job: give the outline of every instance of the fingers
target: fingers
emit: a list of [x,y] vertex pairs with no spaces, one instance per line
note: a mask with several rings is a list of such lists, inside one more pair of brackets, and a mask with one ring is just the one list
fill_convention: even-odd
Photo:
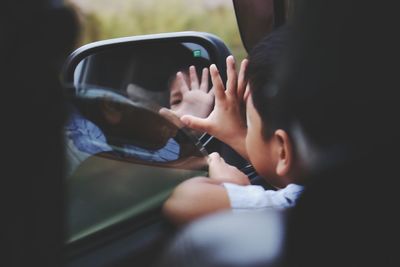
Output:
[[[224,160],[218,153],[214,152],[209,155],[207,161],[208,161],[209,171],[209,177],[213,179],[217,180],[221,182],[233,182],[232,171],[230,170],[234,167],[227,164]],[[235,176],[237,175],[236,173]]]
[[213,88],[212,87],[208,93],[209,95],[214,97],[215,96],[215,92],[214,87]]
[[218,161],[219,163],[220,161],[224,162],[224,159],[220,156],[218,152],[214,152],[208,155],[208,163],[210,164],[214,163]]
[[212,64],[210,67],[210,72],[211,78],[213,85],[213,90],[215,95],[217,99],[221,99],[225,98],[225,90],[223,82],[221,78],[218,70],[215,64]]
[[237,93],[238,99],[243,99],[246,90],[247,82],[245,79],[245,75],[248,64],[248,60],[247,59],[243,59],[245,60],[242,60],[238,77],[238,82]]
[[224,160],[217,152],[212,152],[214,153],[209,154],[207,159],[209,168],[209,176],[215,178],[219,176],[221,172],[220,167],[221,169],[221,164],[225,165],[225,161]]
[[248,97],[249,97],[250,93],[250,91],[249,84],[246,85],[248,86],[246,86],[243,98],[243,101],[246,102]]
[[171,122],[175,125],[182,127],[182,122],[180,120],[178,115],[172,110],[163,107],[159,110],[159,114]]
[[183,73],[179,71],[177,74],[177,78],[180,85],[180,87],[179,87],[182,94],[188,92],[190,90],[187,83],[186,82],[185,78]]
[[202,132],[207,132],[211,129],[210,128],[209,120],[196,117],[189,115],[185,115],[181,117],[181,122],[186,126],[194,130],[196,130]]
[[202,91],[207,93],[208,89],[208,79],[209,81],[208,75],[209,71],[208,73],[208,68],[203,68],[201,79],[200,90],[202,90]]
[[237,74],[236,70],[234,57],[231,55],[226,58],[227,72],[227,89],[226,87],[227,94],[234,95],[236,95],[237,81]]
[[199,87],[199,83],[197,75],[195,66],[191,66],[189,67],[190,83],[190,88],[193,89],[198,89]]

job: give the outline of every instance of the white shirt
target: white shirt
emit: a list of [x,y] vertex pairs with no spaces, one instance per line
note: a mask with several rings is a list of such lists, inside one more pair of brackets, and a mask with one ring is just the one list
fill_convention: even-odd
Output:
[[265,190],[262,186],[254,185],[248,185],[246,186],[229,183],[223,183],[223,185],[227,191],[229,197],[232,210],[244,210],[267,209],[271,208],[276,209],[282,209],[291,207],[295,205],[298,198],[303,191],[305,187],[295,184],[289,184],[284,188],[276,191],[272,190]]

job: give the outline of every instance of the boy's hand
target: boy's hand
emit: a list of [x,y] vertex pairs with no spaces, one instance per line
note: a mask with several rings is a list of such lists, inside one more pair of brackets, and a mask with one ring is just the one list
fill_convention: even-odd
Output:
[[182,122],[190,128],[200,131],[204,131],[210,134],[229,145],[245,158],[248,158],[245,146],[246,128],[245,114],[244,95],[246,89],[247,83],[244,78],[244,74],[248,63],[246,59],[242,61],[239,74],[238,75],[235,66],[235,62],[233,56],[229,56],[226,60],[227,68],[227,76],[226,91],[217,68],[214,64],[210,66],[210,72],[213,85],[213,89],[215,96],[215,105],[213,110],[207,118],[203,119],[198,117],[187,115],[181,117]]
[[214,152],[215,153],[210,154],[208,159],[209,165],[209,178],[222,182],[227,182],[236,184],[241,185],[249,185],[250,182],[247,176],[235,167],[226,163],[222,157],[218,153]]

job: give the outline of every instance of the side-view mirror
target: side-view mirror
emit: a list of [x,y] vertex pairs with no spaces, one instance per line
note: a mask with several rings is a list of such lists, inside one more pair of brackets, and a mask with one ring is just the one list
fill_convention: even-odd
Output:
[[194,65],[198,71],[215,63],[219,69],[224,80],[225,78],[225,58],[231,54],[221,39],[212,34],[200,32],[176,32],[109,39],[88,44],[77,49],[67,58],[62,74],[63,85],[70,88],[74,87],[78,90],[90,86],[97,86],[109,88],[119,91],[126,90],[129,85],[134,85],[148,92],[158,93],[167,90],[166,85],[170,77],[178,71]]
[[[66,61],[62,74],[62,78],[68,104],[69,115],[65,126],[66,150],[66,173],[68,193],[68,242],[78,241],[120,221],[131,220],[138,220],[147,212],[159,208],[165,198],[178,183],[190,177],[207,175],[207,152],[204,148],[204,141],[212,138],[203,133],[197,133],[183,127],[176,113],[171,107],[171,99],[175,99],[173,87],[179,71],[182,83],[185,79],[184,75],[190,75],[189,67],[193,66],[200,82],[203,69],[216,64],[224,81],[226,80],[226,57],[231,54],[224,43],[217,37],[208,33],[194,32],[179,32],[104,40],[82,46],[72,53]],[[211,88],[210,76],[206,73],[207,88]]]
[[[220,39],[212,34],[199,32],[178,32],[111,39],[92,43],[81,47],[74,51],[67,60],[62,74],[63,82],[68,98],[74,100],[73,106],[82,106],[81,101],[92,102],[102,100],[98,105],[103,108],[98,111],[97,117],[106,117],[112,122],[118,119],[116,114],[119,108],[109,103],[114,102],[124,103],[128,106],[134,106],[150,111],[157,112],[162,107],[173,110],[174,104],[180,101],[179,94],[174,88],[179,86],[177,74],[180,71],[188,83],[189,67],[194,66],[199,80],[201,81],[203,68],[207,68],[212,64],[216,64],[221,73],[222,79],[226,80],[226,73],[225,58],[231,53]],[[148,127],[136,128],[136,137],[138,133],[141,129],[143,138],[138,141],[151,146],[152,128],[156,128],[160,125],[148,111],[149,119],[146,119],[146,112],[140,115],[141,122],[137,119],[132,121],[131,125],[142,124],[145,120]],[[207,86],[211,89],[211,83],[207,76]],[[183,115],[180,110],[174,113]],[[89,109],[94,110],[93,106]]]
[[[151,149],[162,148],[167,140],[178,132],[174,127],[183,128],[179,120],[172,115],[185,115],[181,112],[190,112],[190,108],[178,109],[176,103],[182,100],[181,92],[175,88],[180,86],[184,79],[190,88],[189,67],[194,65],[197,78],[201,81],[203,68],[207,68],[212,64],[216,64],[220,71],[222,78],[226,80],[225,59],[230,53],[228,49],[220,39],[212,34],[199,32],[179,32],[119,38],[100,41],[85,45],[79,48],[70,55],[65,64],[62,75],[67,98],[72,109],[93,123],[104,133],[108,145],[116,147],[126,143]],[[208,73],[205,78],[208,90],[212,87]],[[194,133],[195,139],[202,136],[204,140],[209,137],[202,133]],[[159,112],[163,109],[171,111],[167,117],[165,112]],[[183,75],[177,77],[178,72]],[[196,103],[199,107],[203,103]]]

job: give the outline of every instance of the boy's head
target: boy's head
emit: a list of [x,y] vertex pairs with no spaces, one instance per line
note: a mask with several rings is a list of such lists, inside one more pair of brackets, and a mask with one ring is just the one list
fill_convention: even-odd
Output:
[[278,187],[284,187],[289,183],[293,182],[292,178],[294,166],[294,151],[288,131],[290,119],[281,105],[279,105],[277,97],[277,89],[272,81],[274,80],[285,44],[286,27],[282,27],[261,40],[259,44],[255,46],[249,55],[249,63],[246,73],[246,78],[249,83],[250,94],[246,97],[246,108],[248,131],[246,138],[246,147],[250,160],[260,175],[266,177],[271,184]]

